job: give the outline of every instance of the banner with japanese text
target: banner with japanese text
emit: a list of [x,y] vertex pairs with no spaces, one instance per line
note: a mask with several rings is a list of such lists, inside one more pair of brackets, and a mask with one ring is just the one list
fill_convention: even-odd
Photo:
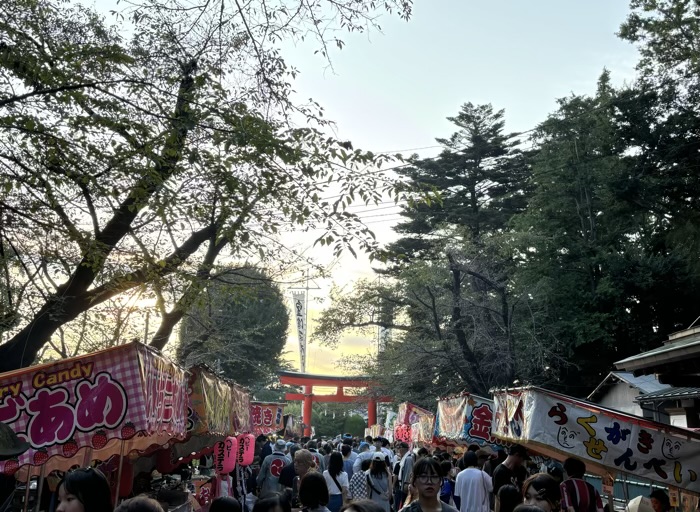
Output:
[[300,372],[305,374],[306,368],[307,326],[306,295],[306,291],[293,291],[292,294],[293,312],[295,316],[300,355]]
[[563,395],[537,388],[498,391],[494,396],[495,412],[492,433],[502,439],[523,444],[546,455],[562,457],[575,456],[600,469],[615,472],[621,472],[655,481],[670,486],[676,486],[694,492],[700,492],[700,436],[692,431],[654,422],[620,412],[607,409]]
[[32,447],[17,459],[0,462],[0,471],[11,475],[24,465],[35,466],[46,465],[47,470],[68,468],[74,464],[81,464],[86,453],[93,459],[104,460],[117,453],[144,450],[150,446],[167,444],[173,438],[183,438],[186,432],[186,372],[142,344],[128,344],[95,353],[32,367],[0,375],[0,421],[10,425],[20,438],[28,441]]
[[416,423],[418,423],[421,416],[432,415],[431,412],[416,405],[409,402],[403,402],[398,407],[397,417],[395,423],[407,424],[410,425]]
[[261,434],[267,435],[279,432],[286,427],[283,421],[284,415],[284,404],[272,403],[250,402],[250,413],[252,433],[257,436]]
[[466,444],[491,445],[495,450],[505,444],[491,434],[493,415],[494,401],[466,393],[458,396],[438,400],[433,436],[435,444]]

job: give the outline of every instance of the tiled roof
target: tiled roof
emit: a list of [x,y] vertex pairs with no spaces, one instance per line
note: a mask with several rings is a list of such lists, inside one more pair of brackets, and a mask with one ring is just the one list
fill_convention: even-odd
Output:
[[630,372],[622,372],[616,371],[611,373],[620,379],[637,388],[643,394],[647,394],[665,390],[668,390],[672,386],[660,383],[655,375],[645,375],[636,377]]
[[672,387],[669,389],[656,391],[656,392],[646,394],[636,397],[636,401],[640,402],[641,401],[645,402],[650,401],[659,401],[679,399],[687,399],[700,397],[700,388],[694,387]]
[[660,383],[655,375],[645,375],[636,377],[630,372],[614,371],[609,373],[597,388],[588,396],[588,400],[594,400],[609,384],[613,383],[617,380],[624,382],[639,390],[641,394],[646,396],[647,394],[670,389],[670,385]]

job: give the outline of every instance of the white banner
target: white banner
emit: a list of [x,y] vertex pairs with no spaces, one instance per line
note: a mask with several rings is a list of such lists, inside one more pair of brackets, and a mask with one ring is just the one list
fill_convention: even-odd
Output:
[[391,329],[386,328],[382,326],[379,327],[378,336],[379,340],[378,347],[378,351],[381,353],[385,351],[388,343],[391,339]]
[[300,363],[300,372],[305,374],[306,364],[306,336],[307,328],[306,295],[306,291],[292,291],[293,309],[296,320],[298,339],[299,343]]
[[499,438],[529,446],[536,450],[541,447],[543,452],[555,452],[564,457],[575,456],[613,471],[629,474],[700,493],[700,436],[691,431],[647,420],[620,412],[606,409],[562,395],[537,388],[499,391],[494,394],[495,409],[491,432]]

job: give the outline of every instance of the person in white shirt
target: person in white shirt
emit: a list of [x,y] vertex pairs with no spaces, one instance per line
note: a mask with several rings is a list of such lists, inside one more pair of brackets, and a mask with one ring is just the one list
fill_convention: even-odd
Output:
[[399,464],[398,483],[394,499],[396,508],[400,508],[406,499],[414,462],[414,456],[407,443],[403,442],[398,444],[397,450],[400,460]]
[[493,490],[492,478],[479,467],[479,459],[476,452],[469,451],[464,454],[463,459],[465,469],[458,474],[455,482],[454,499],[455,503],[461,512],[490,512],[490,494]]
[[329,497],[329,501],[327,507],[331,512],[338,512],[347,499],[349,483],[348,475],[343,469],[343,456],[338,452],[332,452],[329,459],[328,469],[322,472],[328,489]]
[[353,464],[353,473],[357,473],[361,471],[361,465],[364,460],[371,460],[373,453],[370,449],[370,446],[364,442],[359,445],[359,453]]

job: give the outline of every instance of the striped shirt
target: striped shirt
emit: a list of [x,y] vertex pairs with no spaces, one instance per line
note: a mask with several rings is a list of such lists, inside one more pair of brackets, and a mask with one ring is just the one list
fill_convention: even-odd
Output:
[[589,483],[581,479],[572,478],[565,481],[560,484],[561,500],[561,510],[565,512],[603,512],[603,506],[601,498],[597,490]]

